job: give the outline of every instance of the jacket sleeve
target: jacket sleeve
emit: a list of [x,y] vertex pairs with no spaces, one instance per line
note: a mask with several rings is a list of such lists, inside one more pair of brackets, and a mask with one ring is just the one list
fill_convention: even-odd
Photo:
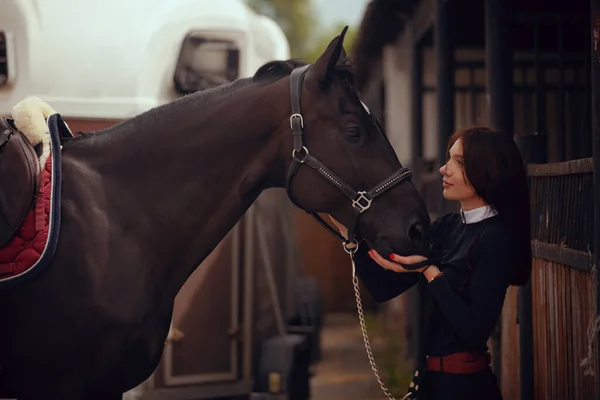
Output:
[[487,240],[482,246],[479,259],[472,266],[473,270],[470,283],[470,304],[466,303],[452,288],[443,275],[429,283],[428,287],[436,300],[441,311],[453,328],[463,343],[481,343],[487,341],[500,315],[514,265],[513,255],[515,250],[513,243],[507,238],[496,240]]

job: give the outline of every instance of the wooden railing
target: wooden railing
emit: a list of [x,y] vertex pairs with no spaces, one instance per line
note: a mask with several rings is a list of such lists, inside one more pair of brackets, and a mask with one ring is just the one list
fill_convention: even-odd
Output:
[[[596,321],[597,280],[593,266],[594,241],[593,222],[594,216],[593,179],[593,160],[588,158],[561,163],[528,165],[531,205],[532,247],[534,260],[531,280],[532,296],[533,355],[535,399],[586,399],[599,398],[597,365],[598,351],[594,335],[588,335],[588,331]],[[589,376],[582,364],[588,360],[595,373]]]

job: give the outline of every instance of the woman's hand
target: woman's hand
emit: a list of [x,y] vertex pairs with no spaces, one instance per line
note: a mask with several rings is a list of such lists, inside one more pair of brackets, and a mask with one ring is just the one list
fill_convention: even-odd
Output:
[[376,250],[369,250],[368,254],[374,261],[382,267],[389,270],[401,273],[408,272],[421,272],[425,270],[428,266],[426,265],[420,268],[412,270],[408,270],[404,268],[401,264],[406,264],[406,265],[418,263],[426,260],[426,257],[419,255],[406,256],[402,256],[395,254],[391,254],[390,257],[393,261],[390,261],[381,256]]

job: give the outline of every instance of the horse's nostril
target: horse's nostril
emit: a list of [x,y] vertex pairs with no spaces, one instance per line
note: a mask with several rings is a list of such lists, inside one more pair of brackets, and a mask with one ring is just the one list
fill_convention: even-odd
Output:
[[424,240],[424,232],[423,225],[419,222],[415,222],[409,226],[408,232],[408,236],[409,238],[413,243],[420,244],[425,241]]

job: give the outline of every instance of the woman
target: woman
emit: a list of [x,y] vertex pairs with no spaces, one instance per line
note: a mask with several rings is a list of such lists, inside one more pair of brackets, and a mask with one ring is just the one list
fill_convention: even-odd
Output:
[[[476,127],[456,132],[449,141],[446,164],[439,169],[443,177],[443,194],[446,199],[460,202],[461,210],[441,217],[432,224],[432,241],[436,256],[420,268],[409,270],[410,266],[425,261],[426,257],[415,255],[382,255],[361,246],[355,255],[357,274],[375,300],[381,302],[392,299],[418,283],[423,307],[421,315],[424,333],[419,370],[410,388],[422,399],[434,400],[467,399],[502,399],[496,378],[489,366],[490,359],[486,344],[501,313],[506,291],[509,285],[523,285],[528,281],[531,269],[530,227],[528,188],[525,168],[516,145],[512,138],[503,132],[483,127]],[[334,220],[342,234],[347,234],[346,228]]]

